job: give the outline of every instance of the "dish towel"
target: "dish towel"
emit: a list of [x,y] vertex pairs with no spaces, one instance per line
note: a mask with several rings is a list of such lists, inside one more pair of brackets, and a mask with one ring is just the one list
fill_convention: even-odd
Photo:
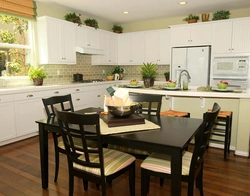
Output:
[[159,129],[160,127],[160,126],[153,123],[145,119],[145,124],[131,125],[126,126],[108,127],[108,125],[101,119],[100,118],[100,123],[101,133],[102,135],[115,134],[129,132],[140,131],[144,130],[143,131],[155,129]]

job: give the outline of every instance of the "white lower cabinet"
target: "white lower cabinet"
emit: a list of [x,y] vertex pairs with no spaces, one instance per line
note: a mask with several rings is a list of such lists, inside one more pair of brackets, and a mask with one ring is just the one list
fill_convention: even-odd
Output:
[[0,142],[16,137],[16,132],[15,127],[16,129],[15,120],[15,113],[14,108],[13,95],[1,95],[0,98],[0,109],[1,113],[0,124]]
[[16,130],[17,136],[22,136],[28,134],[38,133],[38,126],[36,122],[34,121],[45,118],[42,100],[43,94],[43,92],[33,92],[31,93],[26,93],[18,94],[14,95],[15,102],[15,106],[16,126]]

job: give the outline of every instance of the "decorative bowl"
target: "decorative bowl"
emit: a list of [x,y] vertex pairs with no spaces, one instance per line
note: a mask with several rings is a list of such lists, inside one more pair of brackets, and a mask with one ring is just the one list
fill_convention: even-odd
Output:
[[176,87],[176,83],[168,82],[167,85],[169,88],[175,88]]
[[228,85],[229,84],[219,83],[217,85],[219,90],[220,89],[226,89]]
[[135,82],[130,82],[130,85],[133,86],[137,86],[138,82],[139,81],[133,81]]
[[136,102],[132,102],[130,106],[113,106],[107,105],[107,106],[109,113],[117,117],[127,117],[131,115],[136,111],[138,107],[138,103]]

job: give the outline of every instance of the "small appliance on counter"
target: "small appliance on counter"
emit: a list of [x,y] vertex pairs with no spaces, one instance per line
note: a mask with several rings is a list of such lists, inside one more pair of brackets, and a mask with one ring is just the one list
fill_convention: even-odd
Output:
[[83,74],[77,73],[75,74],[73,74],[73,82],[79,82],[83,81]]

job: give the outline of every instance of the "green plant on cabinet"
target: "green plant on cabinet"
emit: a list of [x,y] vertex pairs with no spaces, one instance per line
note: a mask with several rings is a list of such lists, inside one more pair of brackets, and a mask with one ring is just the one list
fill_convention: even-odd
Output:
[[81,14],[77,15],[76,15],[75,11],[74,13],[69,13],[64,16],[65,20],[75,23],[79,24],[78,25],[79,27],[82,23],[82,22],[80,18]]
[[98,29],[99,28],[97,20],[88,18],[85,20],[84,19],[84,23],[88,26],[95,27],[93,28]]
[[225,10],[221,10],[219,11],[218,11],[214,13],[213,12],[213,16],[212,20],[218,20],[225,19],[229,19],[231,13],[229,12],[231,11]]
[[123,29],[123,27],[119,25],[113,25],[113,29],[112,27],[113,32],[118,33],[122,33]]

